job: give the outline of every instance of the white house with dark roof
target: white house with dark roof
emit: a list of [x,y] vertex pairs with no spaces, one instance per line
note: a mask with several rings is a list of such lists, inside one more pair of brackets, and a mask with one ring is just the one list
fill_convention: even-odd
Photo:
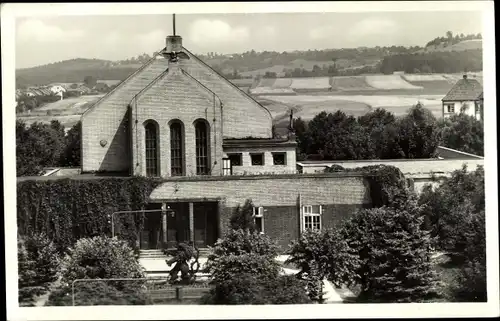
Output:
[[477,79],[469,79],[465,74],[452,88],[442,100],[442,115],[444,119],[454,114],[458,114],[463,113],[474,117],[479,120],[483,120],[483,88]]

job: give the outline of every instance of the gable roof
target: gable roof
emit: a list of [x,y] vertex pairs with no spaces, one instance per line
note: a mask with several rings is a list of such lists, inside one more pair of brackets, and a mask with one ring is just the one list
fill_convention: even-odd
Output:
[[442,100],[443,101],[456,101],[477,100],[482,96],[483,89],[480,83],[475,79],[471,79],[463,78],[465,79],[460,79]]

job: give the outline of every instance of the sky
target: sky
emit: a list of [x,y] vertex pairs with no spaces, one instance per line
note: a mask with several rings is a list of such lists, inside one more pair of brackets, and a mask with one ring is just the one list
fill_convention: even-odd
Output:
[[[482,33],[481,11],[433,12],[365,12],[347,13],[343,12],[311,13],[196,14],[176,14],[176,34],[182,36],[184,46],[194,53],[201,54],[216,52],[224,54],[239,53],[251,50],[260,51],[286,51],[316,49],[366,47],[401,45],[405,46],[424,45],[429,41],[450,31],[454,34]],[[94,58],[110,60],[127,59],[145,53],[150,55],[164,47],[165,37],[172,34],[172,15],[167,14],[157,15],[118,15],[108,16],[98,15],[24,17],[16,19],[16,68],[26,68],[76,58]]]

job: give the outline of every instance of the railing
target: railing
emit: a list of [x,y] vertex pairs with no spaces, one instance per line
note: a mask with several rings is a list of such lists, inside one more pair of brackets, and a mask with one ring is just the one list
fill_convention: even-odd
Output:
[[[210,291],[211,286],[205,282],[196,283],[185,285],[170,284],[168,277],[149,277],[147,278],[120,278],[98,279],[77,279],[73,281],[71,286],[72,304],[73,306],[77,305],[78,294],[80,294],[80,300],[89,305],[135,305],[174,304],[180,304],[184,301],[197,300]],[[79,292],[77,284],[81,287]],[[75,287],[77,291],[75,294]]]

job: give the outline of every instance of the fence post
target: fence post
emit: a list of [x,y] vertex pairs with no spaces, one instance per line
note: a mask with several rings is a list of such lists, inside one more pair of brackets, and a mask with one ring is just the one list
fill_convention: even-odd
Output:
[[176,298],[178,301],[182,301],[183,297],[183,294],[182,287],[176,287]]

